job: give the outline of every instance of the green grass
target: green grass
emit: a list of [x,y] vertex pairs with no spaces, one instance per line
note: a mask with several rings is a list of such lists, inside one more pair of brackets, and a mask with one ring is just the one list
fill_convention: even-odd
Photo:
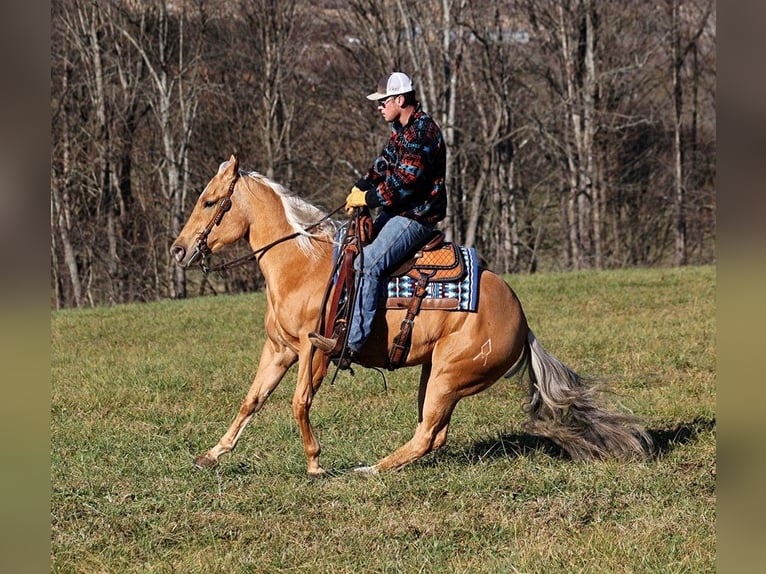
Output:
[[334,384],[322,386],[311,415],[323,447],[322,462],[333,476],[313,482],[305,476],[305,459],[290,405],[297,370],[293,368],[242,436],[239,446],[212,471],[194,471],[191,458],[215,444],[231,421],[254,374],[263,338],[264,295],[225,296],[52,313],[52,572],[344,572],[624,572],[713,572],[715,568],[715,268],[610,271],[507,277],[521,298],[533,330],[547,349],[582,374],[602,376],[616,392],[612,401],[644,418],[659,447],[658,457],[644,462],[575,463],[560,456],[553,447],[522,433],[524,383],[505,380],[457,406],[447,446],[401,471],[370,478],[340,471],[361,464],[371,464],[410,438],[414,428],[418,370],[408,369],[382,375],[359,369],[355,378],[342,372]]

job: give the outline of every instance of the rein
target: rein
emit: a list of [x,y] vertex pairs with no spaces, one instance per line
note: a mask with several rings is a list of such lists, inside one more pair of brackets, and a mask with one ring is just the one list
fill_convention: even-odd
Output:
[[293,239],[318,227],[344,208],[346,204],[342,204],[316,222],[301,230],[277,239],[243,256],[212,266],[207,265],[208,256],[213,253],[207,244],[207,238],[214,227],[220,224],[226,212],[230,210],[232,204],[231,199],[235,185],[239,177],[239,172],[237,172],[230,185],[226,195],[219,202],[216,211],[207,225],[199,235],[194,253],[190,259],[190,265],[198,260],[203,273],[207,274],[212,271],[221,271],[235,268],[253,260],[260,260],[267,251],[279,244]]

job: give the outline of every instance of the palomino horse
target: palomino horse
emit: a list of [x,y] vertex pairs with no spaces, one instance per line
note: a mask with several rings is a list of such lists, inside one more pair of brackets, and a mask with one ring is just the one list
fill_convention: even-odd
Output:
[[[323,377],[323,355],[313,350],[307,334],[317,328],[325,289],[332,269],[334,225],[321,210],[258,173],[241,171],[237,156],[223,163],[201,194],[185,226],[171,248],[172,257],[183,267],[202,263],[208,255],[245,237],[258,259],[267,286],[266,341],[255,378],[231,426],[216,445],[193,461],[197,467],[213,467],[221,455],[234,449],[246,425],[259,410],[293,364],[300,363],[292,410],[301,432],[309,476],[316,477],[324,472],[319,462],[320,447],[308,414]],[[374,473],[401,468],[445,444],[451,416],[459,399],[481,392],[500,378],[526,370],[530,377],[527,431],[552,439],[575,459],[642,456],[652,443],[635,417],[599,407],[592,388],[585,385],[579,376],[543,348],[528,327],[520,302],[504,280],[486,269],[481,270],[477,312],[430,310],[420,313],[412,334],[412,346],[404,366],[422,365],[418,396],[418,421],[413,438],[374,465],[356,470]],[[390,310],[377,313],[373,333],[358,358],[362,366],[383,366],[405,310]]]

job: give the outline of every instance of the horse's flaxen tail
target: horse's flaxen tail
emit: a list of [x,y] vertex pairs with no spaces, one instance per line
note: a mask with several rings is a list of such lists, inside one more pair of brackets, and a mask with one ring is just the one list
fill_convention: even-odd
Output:
[[530,329],[522,362],[526,365],[530,381],[530,396],[528,410],[531,419],[524,425],[527,432],[549,438],[562,448],[575,460],[602,459],[610,458],[625,459],[644,457],[652,450],[652,441],[636,416],[610,410],[597,404],[598,388],[586,384],[580,376],[543,348]]

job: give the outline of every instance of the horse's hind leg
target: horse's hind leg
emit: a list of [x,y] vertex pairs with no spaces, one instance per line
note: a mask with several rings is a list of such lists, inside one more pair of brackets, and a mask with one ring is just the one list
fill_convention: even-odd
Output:
[[450,390],[454,388],[449,383],[449,377],[443,375],[436,380],[430,379],[431,365],[425,365],[421,374],[418,402],[419,412],[419,421],[413,436],[409,441],[371,467],[366,467],[358,470],[374,473],[397,469],[415,461],[446,443],[449,424],[452,413],[460,397]]
[[242,403],[238,413],[229,428],[216,445],[206,452],[195,458],[194,465],[199,468],[210,468],[216,465],[220,456],[233,450],[246,426],[254,414],[260,410],[267,399],[280,382],[287,371],[297,360],[297,354],[285,346],[277,344],[271,341],[267,341],[264,346],[256,375],[245,398]]
[[[436,348],[432,356],[433,365],[424,366],[421,376],[418,399],[419,413],[419,421],[413,436],[409,441],[373,466],[359,470],[374,473],[400,468],[443,446],[446,442],[451,417],[455,407],[460,399],[479,393],[494,383],[512,364],[509,360],[491,361],[487,364],[477,365],[476,349],[471,349],[462,344],[457,350],[455,345],[445,344]],[[497,351],[495,356],[504,357],[510,354]]]

